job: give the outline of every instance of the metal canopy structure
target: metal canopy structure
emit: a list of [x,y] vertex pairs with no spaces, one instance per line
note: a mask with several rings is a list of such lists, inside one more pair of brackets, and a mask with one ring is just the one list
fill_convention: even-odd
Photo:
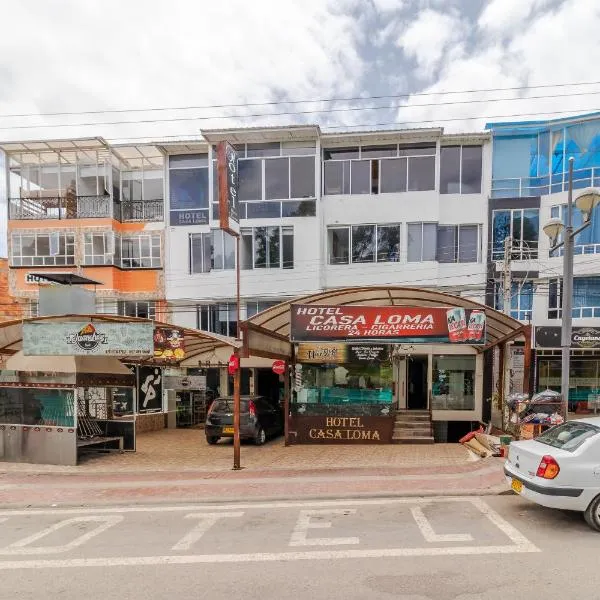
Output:
[[[185,357],[182,361],[156,359],[152,357],[128,356],[118,357],[123,362],[141,362],[159,365],[177,365],[186,360],[189,366],[195,363],[195,367],[201,362],[211,363],[217,356],[222,363],[222,357],[227,356],[235,349],[241,347],[241,342],[233,338],[194,329],[179,327],[171,324],[153,321],[154,326],[179,330],[184,337]],[[10,357],[22,350],[22,336],[23,322],[79,322],[83,321],[100,322],[153,322],[147,319],[104,314],[97,314],[93,315],[64,315],[13,320],[0,323],[0,356]],[[190,363],[192,359],[194,363]]]
[[259,356],[288,360],[292,354],[292,345],[290,341],[290,306],[295,303],[308,304],[324,304],[333,306],[356,305],[387,306],[419,306],[428,307],[443,306],[485,310],[487,318],[487,345],[483,347],[474,346],[480,351],[520,338],[525,340],[526,346],[530,344],[530,327],[508,316],[489,307],[465,298],[429,289],[382,286],[374,287],[357,287],[336,289],[299,298],[282,303],[257,314],[242,324],[244,344],[244,356]]

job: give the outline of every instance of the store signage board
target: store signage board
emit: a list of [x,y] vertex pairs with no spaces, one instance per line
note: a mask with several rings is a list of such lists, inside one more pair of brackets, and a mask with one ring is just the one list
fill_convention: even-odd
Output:
[[187,226],[208,224],[209,220],[209,209],[190,209],[188,210],[170,210],[170,226]]
[[336,416],[332,415],[314,416],[305,416],[295,415],[291,417],[290,428],[290,443],[349,444],[388,444],[392,442],[394,418],[387,416]]
[[[29,272],[25,276],[24,283],[30,285],[37,285],[41,284],[46,285],[61,285],[51,281],[35,273]],[[59,274],[64,274],[62,273],[49,273],[50,275]]]
[[153,323],[81,322],[23,323],[23,354],[30,356],[51,356],[55,355],[68,356],[90,355],[95,356],[153,356]]
[[163,378],[163,386],[165,389],[180,390],[188,390],[201,391],[206,390],[207,385],[206,384],[207,380],[206,376],[181,376],[165,375]]
[[279,375],[283,375],[284,374],[286,369],[286,365],[285,361],[279,360],[277,360],[273,362],[272,366],[272,370],[275,374]]
[[179,329],[171,328],[157,327],[154,332],[154,357],[157,358],[174,361],[179,361],[185,359],[185,349],[183,333]]
[[296,358],[299,362],[308,363],[340,364],[351,363],[355,364],[387,361],[389,358],[389,345],[352,344],[328,343],[301,343],[297,345],[296,354]]
[[458,345],[484,345],[486,340],[486,315],[484,310],[468,309],[451,307],[377,306],[334,306],[293,304],[291,308],[291,340],[297,342],[343,341],[350,342],[371,341],[375,342],[423,344],[440,343],[450,343]]
[[218,182],[219,196],[219,212],[220,228],[232,235],[238,236],[240,232],[239,217],[238,176],[238,159],[237,154],[232,145],[224,141],[218,144],[217,151]]
[[163,406],[162,391],[163,387],[162,376],[162,369],[158,367],[148,366],[139,366],[138,373],[138,378],[137,399],[139,412],[152,412],[161,411]]
[[[572,328],[571,339],[571,348],[583,349],[590,348],[600,348],[600,328],[594,327],[583,327],[579,326]],[[561,348],[561,328],[557,326],[543,326],[535,328],[535,346],[541,348]]]

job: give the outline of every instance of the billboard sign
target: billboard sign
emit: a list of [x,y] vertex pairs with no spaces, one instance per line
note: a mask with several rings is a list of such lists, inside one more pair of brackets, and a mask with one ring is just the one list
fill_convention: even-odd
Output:
[[220,228],[237,237],[240,231],[239,224],[238,172],[238,160],[237,153],[231,144],[227,142],[219,142],[217,150],[219,205]]
[[30,356],[47,356],[58,355],[71,356],[78,355],[113,356],[153,356],[153,323],[77,322],[35,322],[23,324],[23,354]]
[[384,362],[389,360],[389,353],[390,347],[385,345],[350,344],[340,343],[299,343],[296,352],[296,359],[301,362],[306,363],[345,364],[343,363],[360,364],[378,362]]
[[486,315],[483,309],[468,309],[453,307],[373,306],[334,306],[293,304],[291,308],[291,340],[297,342],[309,341],[313,342],[334,341],[359,342],[370,341],[377,342],[422,344],[447,343],[469,345],[484,345],[486,340]]
[[154,332],[154,357],[167,360],[182,361],[185,357],[185,349],[183,333],[178,329],[171,328],[157,327]]

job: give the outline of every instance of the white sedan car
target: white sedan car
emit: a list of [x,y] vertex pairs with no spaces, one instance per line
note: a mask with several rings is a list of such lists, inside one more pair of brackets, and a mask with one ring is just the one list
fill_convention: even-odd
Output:
[[526,440],[514,442],[509,446],[509,451],[504,470],[507,480],[513,491],[542,506],[583,512],[587,523],[593,528],[600,532],[600,417],[569,421],[548,430],[534,440]]

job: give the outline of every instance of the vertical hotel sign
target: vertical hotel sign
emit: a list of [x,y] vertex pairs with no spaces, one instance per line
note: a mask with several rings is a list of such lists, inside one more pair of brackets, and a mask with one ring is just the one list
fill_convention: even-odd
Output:
[[234,236],[239,236],[239,208],[238,185],[238,161],[237,154],[232,145],[227,142],[223,141],[218,144],[217,151],[218,177],[220,224],[220,228]]

